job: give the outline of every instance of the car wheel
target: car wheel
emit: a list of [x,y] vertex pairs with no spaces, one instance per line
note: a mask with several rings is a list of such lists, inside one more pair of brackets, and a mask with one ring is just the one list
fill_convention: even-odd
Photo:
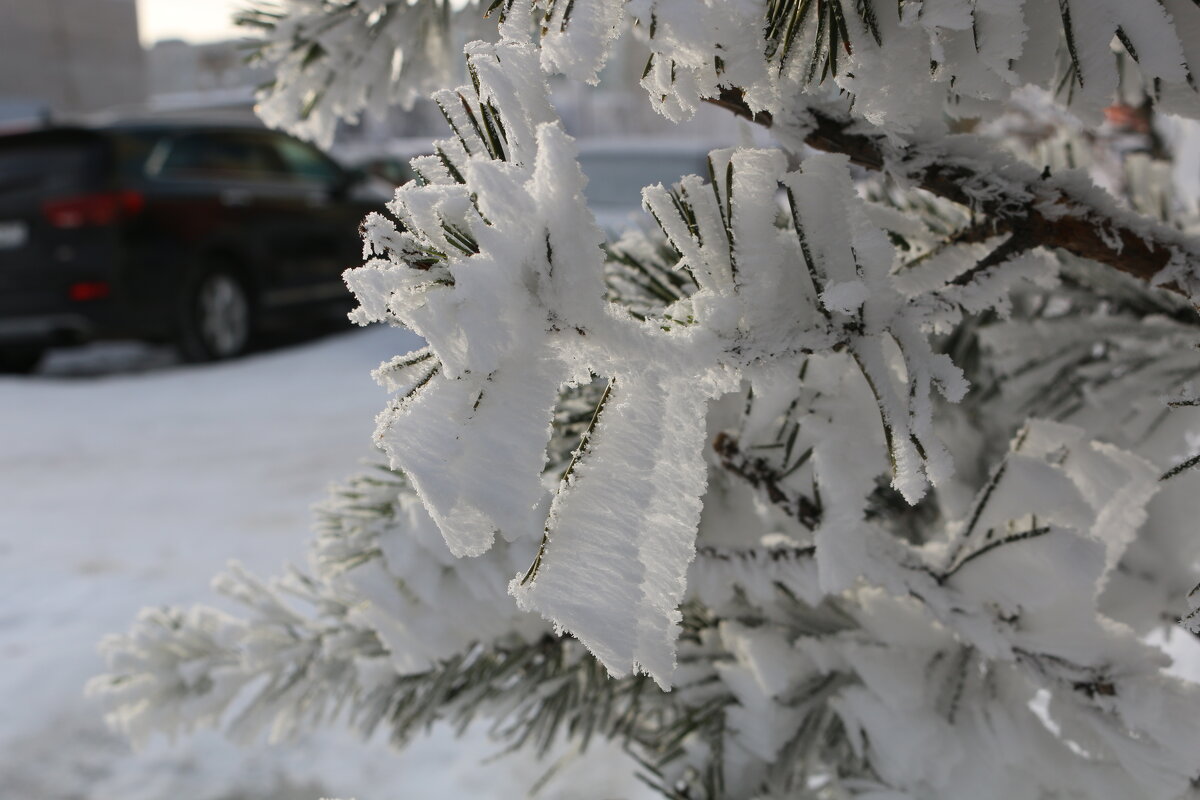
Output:
[[0,351],[0,374],[28,374],[34,372],[42,360],[44,352],[41,348],[23,348],[16,350],[6,350]]
[[208,361],[229,358],[243,354],[249,347],[253,331],[252,302],[244,283],[230,271],[222,268],[211,268],[203,271],[190,283],[185,292],[180,347],[183,357],[190,361]]

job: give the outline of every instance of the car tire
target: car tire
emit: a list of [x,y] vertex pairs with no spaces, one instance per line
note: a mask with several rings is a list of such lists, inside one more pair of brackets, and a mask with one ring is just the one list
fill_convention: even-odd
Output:
[[231,358],[244,354],[250,347],[254,332],[253,301],[244,281],[234,271],[222,266],[211,266],[200,270],[186,283],[183,293],[178,347],[184,359],[193,363]]
[[40,348],[22,348],[13,350],[0,350],[0,374],[29,374],[35,371],[41,362],[45,351]]

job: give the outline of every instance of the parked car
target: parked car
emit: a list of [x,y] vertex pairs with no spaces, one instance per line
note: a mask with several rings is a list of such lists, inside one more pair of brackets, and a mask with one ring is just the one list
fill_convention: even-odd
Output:
[[362,258],[357,229],[362,217],[387,199],[365,192],[361,174],[344,168],[312,146],[284,134],[257,128],[152,122],[96,128],[57,128],[0,137],[0,370],[32,370],[46,348],[106,338],[132,338],[175,343],[188,360],[210,360],[241,355],[266,325],[297,324],[338,304],[349,308],[349,295],[339,275]]

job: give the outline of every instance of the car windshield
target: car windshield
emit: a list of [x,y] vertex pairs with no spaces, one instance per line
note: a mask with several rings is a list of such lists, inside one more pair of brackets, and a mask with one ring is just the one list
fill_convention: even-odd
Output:
[[688,174],[707,176],[706,153],[693,150],[673,152],[667,150],[633,150],[585,152],[580,155],[580,164],[588,179],[585,194],[590,205],[597,207],[637,209],[641,206],[641,191],[643,187],[659,183],[669,186]]

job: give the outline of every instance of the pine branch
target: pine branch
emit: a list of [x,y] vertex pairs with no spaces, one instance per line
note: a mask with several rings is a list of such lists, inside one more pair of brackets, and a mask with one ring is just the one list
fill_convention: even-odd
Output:
[[[810,107],[812,126],[803,140],[811,148],[848,155],[852,163],[876,171],[900,169],[913,184],[936,195],[968,207],[990,219],[994,233],[1007,233],[1030,249],[1040,247],[1064,250],[1078,257],[1101,263],[1150,283],[1169,265],[1182,262],[1189,270],[1200,266],[1200,249],[1176,230],[1148,221],[1136,227],[1129,218],[1075,196],[1048,175],[1037,177],[1031,166],[1021,185],[1014,186],[1011,168],[1002,179],[982,172],[979,166],[955,159],[939,160],[916,146],[898,147],[887,142],[884,136],[858,132],[855,121]],[[707,101],[765,127],[774,127],[774,120],[768,112],[752,112],[740,89],[723,89],[720,96]],[[1173,280],[1162,287],[1193,299],[1193,293]]]
[[736,439],[725,433],[720,433],[715,439],[712,446],[719,455],[723,468],[739,476],[756,488],[762,488],[771,502],[783,509],[785,513],[794,518],[809,530],[815,530],[821,522],[822,509],[817,501],[798,493],[791,497],[780,485],[784,477],[764,459],[749,457],[742,452]]

